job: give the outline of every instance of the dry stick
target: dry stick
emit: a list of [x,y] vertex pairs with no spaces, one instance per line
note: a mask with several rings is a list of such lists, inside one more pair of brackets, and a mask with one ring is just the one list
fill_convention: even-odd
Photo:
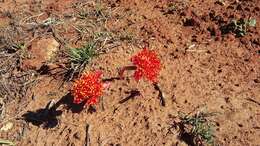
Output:
[[159,83],[153,83],[155,90],[159,91],[159,95],[158,95],[160,99],[160,102],[162,106],[166,106],[165,97],[164,99],[163,93],[160,88],[158,84]]
[[249,101],[250,101],[259,105],[260,107],[260,102],[257,101],[253,99],[248,97],[248,98],[245,99]]
[[86,133],[85,142],[85,146],[90,146],[90,134],[89,133],[90,129],[90,125],[88,123],[86,126]]
[[101,103],[100,101],[101,105],[101,110],[104,111],[105,109],[104,104],[104,100],[103,96],[100,97]]
[[111,82],[115,80],[120,80],[120,77],[110,77],[112,78],[107,78],[101,80],[104,82]]
[[140,91],[136,90],[133,90],[131,91],[129,96],[119,101],[120,105],[121,104],[125,102],[128,101],[128,100],[140,95],[141,95]]

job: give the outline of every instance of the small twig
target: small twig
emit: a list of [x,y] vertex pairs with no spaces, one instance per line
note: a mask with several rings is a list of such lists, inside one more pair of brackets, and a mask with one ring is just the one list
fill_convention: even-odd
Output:
[[88,123],[86,126],[86,133],[85,142],[85,146],[90,146],[90,133],[89,135],[90,130],[90,126]]
[[111,82],[115,80],[120,80],[120,78],[118,77],[110,77],[112,78],[106,78],[101,80],[104,82]]
[[21,20],[19,24],[25,23],[27,21],[33,18],[38,17],[39,17],[45,13],[42,13],[32,16],[22,19],[22,22]]
[[54,108],[56,108],[55,104],[55,100],[53,98],[52,100],[48,102],[44,110],[44,112],[43,116],[46,117],[47,117],[50,111],[52,111],[57,110]]
[[136,90],[133,90],[131,91],[129,96],[119,101],[120,104],[122,104],[127,101],[134,98],[135,97],[141,95],[140,91]]
[[162,106],[166,106],[165,98],[164,97],[163,93],[158,84],[159,83],[153,83],[155,90],[159,91],[159,95],[158,95],[160,99],[160,102]]
[[101,110],[104,111],[105,110],[104,103],[104,99],[102,95],[100,98]]
[[257,129],[258,129],[259,131],[260,127],[256,126],[252,128]]
[[21,132],[19,134],[18,139],[22,139],[24,136],[28,127],[29,126],[25,123],[23,123],[23,126]]
[[259,105],[260,107],[260,102],[257,101],[253,99],[248,97],[248,98],[245,99],[252,102],[253,102]]
[[56,38],[59,43],[66,46],[67,44],[64,39],[60,37],[60,36],[56,31],[54,27],[50,26],[53,37]]

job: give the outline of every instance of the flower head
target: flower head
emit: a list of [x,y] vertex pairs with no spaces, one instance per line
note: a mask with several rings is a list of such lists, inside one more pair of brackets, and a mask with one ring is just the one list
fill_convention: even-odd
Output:
[[157,56],[155,52],[147,49],[148,48],[144,48],[143,50],[131,58],[131,60],[133,63],[137,68],[134,74],[134,78],[138,81],[142,78],[140,77],[144,77],[149,80],[153,82],[155,82],[157,81],[157,77],[159,73],[160,69],[160,61]]
[[101,77],[102,73],[99,71],[94,71],[96,72],[85,73],[77,80],[75,82],[72,89],[72,94],[74,98],[73,102],[77,104],[84,102],[88,105],[92,105],[97,103],[98,102],[98,98],[102,95],[103,85],[101,81]]

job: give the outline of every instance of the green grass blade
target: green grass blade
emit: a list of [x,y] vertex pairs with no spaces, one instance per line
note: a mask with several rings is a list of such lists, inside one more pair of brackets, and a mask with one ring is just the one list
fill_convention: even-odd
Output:
[[0,139],[0,144],[11,145],[9,146],[14,146],[16,145],[12,142],[8,140],[6,140]]

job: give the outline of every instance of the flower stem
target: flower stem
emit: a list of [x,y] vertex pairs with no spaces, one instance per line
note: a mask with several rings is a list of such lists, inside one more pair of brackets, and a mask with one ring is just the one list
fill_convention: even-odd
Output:
[[90,128],[91,128],[89,124],[86,124],[86,131],[85,129],[86,133],[85,142],[85,146],[89,146],[90,144]]
[[119,76],[122,80],[124,78],[123,75],[126,70],[129,70],[127,71],[131,70],[135,70],[138,68],[135,66],[126,66],[122,68],[119,70]]
[[155,82],[156,83],[153,83],[155,90],[159,91],[159,95],[158,95],[160,99],[160,102],[162,106],[166,106],[166,104],[164,96],[162,91],[159,86],[159,84]]

